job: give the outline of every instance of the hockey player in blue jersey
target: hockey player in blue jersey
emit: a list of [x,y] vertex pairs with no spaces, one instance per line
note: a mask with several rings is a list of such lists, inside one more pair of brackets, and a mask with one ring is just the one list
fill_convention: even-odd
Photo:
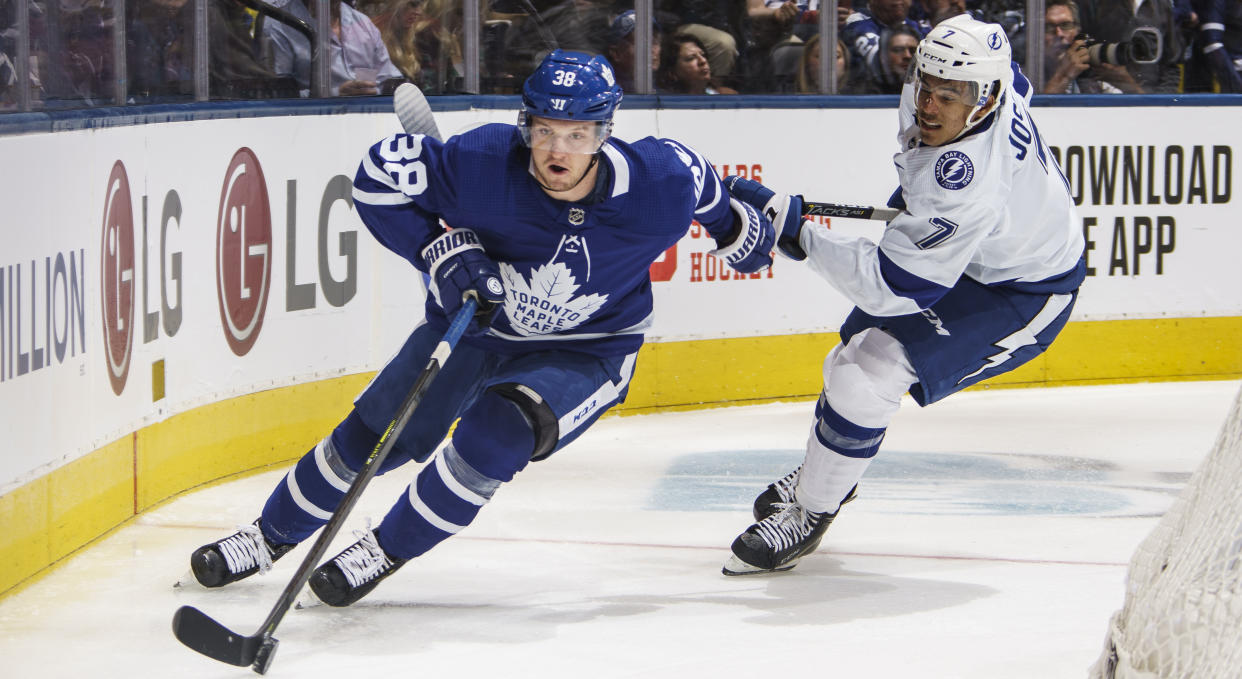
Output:
[[733,542],[726,576],[787,570],[815,548],[842,505],[853,498],[858,483],[877,451],[906,391],[921,407],[1023,364],[1044,351],[1064,327],[1085,276],[1084,239],[1065,179],[1039,134],[1029,110],[1030,84],[1011,62],[1011,50],[1002,27],[959,15],[937,25],[920,43],[899,106],[901,152],[894,157],[901,185],[889,205],[902,209],[877,242],[803,225],[800,196],[779,195],[755,182],[734,176],[725,180],[733,195],[764,211],[779,228],[779,251],[808,265],[857,305],[840,328],[841,342],[824,360],[823,385],[802,465],[764,490],[754,504],[755,523]]
[[357,531],[360,539],[311,574],[310,588],[323,602],[340,607],[357,601],[405,563],[466,527],[500,487],[533,460],[544,460],[576,439],[608,409],[624,400],[653,310],[649,266],[697,220],[719,244],[714,253],[739,272],[754,272],[770,266],[775,234],[772,224],[752,207],[730,197],[711,165],[693,149],[673,140],[648,138],[629,144],[610,137],[613,115],[623,95],[605,58],[558,50],[550,54],[525,84],[518,125],[489,124],[440,142],[420,135],[397,134],[372,146],[362,161],[354,182],[355,208],[372,235],[431,277],[424,320],[356,401],[350,414],[282,479],[253,524],[193,552],[192,571],[203,586],[219,587],[263,570],[326,523],[448,325],[466,295],[476,296],[483,311],[431,386],[379,473],[413,460],[427,463],[374,530]]

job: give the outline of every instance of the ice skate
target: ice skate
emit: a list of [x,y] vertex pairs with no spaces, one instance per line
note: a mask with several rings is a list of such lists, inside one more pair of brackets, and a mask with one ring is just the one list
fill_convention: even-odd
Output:
[[401,567],[407,560],[390,557],[378,543],[375,533],[369,529],[362,531],[354,531],[359,540],[332,559],[315,570],[308,583],[315,597],[327,605],[339,607],[348,606],[359,600],[371,591],[384,579]]
[[204,587],[217,588],[270,569],[274,562],[294,548],[295,544],[273,544],[263,535],[259,526],[260,520],[256,519],[252,524],[242,527],[234,534],[221,540],[200,547],[191,555],[191,570],[196,580]]
[[[723,567],[722,572],[726,575],[746,575],[758,573],[786,571],[793,568],[803,556],[812,552],[818,547],[823,535],[838,513],[811,512],[793,500],[787,503],[779,504],[776,512],[757,522],[736,538],[731,547],[733,554]],[[851,501],[855,495],[856,487],[850,491],[841,504]]]
[[757,496],[753,505],[753,515],[756,521],[761,521],[781,510],[783,506],[794,501],[795,493],[802,465],[799,465],[796,469],[774,482],[768,485],[766,489]]

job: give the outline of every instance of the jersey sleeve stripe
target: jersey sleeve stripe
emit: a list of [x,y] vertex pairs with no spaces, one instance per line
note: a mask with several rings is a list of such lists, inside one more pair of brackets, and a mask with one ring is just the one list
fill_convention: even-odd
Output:
[[362,171],[371,179],[391,190],[399,192],[400,190],[396,182],[389,174],[385,172],[375,163],[371,154],[367,154],[363,159],[361,166]]
[[627,159],[615,148],[606,142],[603,147],[603,151],[612,163],[614,179],[612,197],[616,197],[628,192],[630,184],[630,168]]
[[877,250],[880,267],[880,273],[885,283],[896,295],[910,299],[916,303],[920,309],[927,309],[946,294],[950,288],[928,280],[904,270],[894,262],[881,250]]
[[375,205],[401,205],[413,202],[411,198],[401,193],[379,193],[363,191],[355,186],[352,191],[352,195],[355,201]]

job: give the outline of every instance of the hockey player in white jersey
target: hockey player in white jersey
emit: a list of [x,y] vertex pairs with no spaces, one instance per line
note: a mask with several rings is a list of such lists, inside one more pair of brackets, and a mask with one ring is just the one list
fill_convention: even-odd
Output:
[[778,194],[753,181],[735,177],[725,179],[732,195],[764,211],[780,230],[778,250],[796,260],[802,260],[857,305],[841,326],[841,344],[831,350],[823,365],[824,383],[802,465],[764,490],[754,504],[755,523],[735,540],[723,573],[735,575],[787,570],[815,548],[842,505],[853,498],[859,481],[878,450],[889,423],[907,390],[920,407],[1014,368],[1043,352],[1065,325],[1085,275],[1084,241],[1065,178],[1039,135],[1028,108],[1030,84],[1011,61],[1011,50],[1002,27],[959,15],[941,23],[922,40],[902,94],[899,113],[901,151],[893,157],[901,185],[889,204],[901,210],[877,242],[803,224],[801,196]]

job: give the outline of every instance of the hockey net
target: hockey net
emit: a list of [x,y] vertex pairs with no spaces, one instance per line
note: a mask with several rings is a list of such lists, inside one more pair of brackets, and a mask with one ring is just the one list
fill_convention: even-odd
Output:
[[1236,678],[1242,675],[1242,463],[1242,395],[1240,391],[1213,448],[1166,515],[1140,545],[1130,561],[1124,607],[1113,615],[1103,655],[1091,669],[1093,679]]

